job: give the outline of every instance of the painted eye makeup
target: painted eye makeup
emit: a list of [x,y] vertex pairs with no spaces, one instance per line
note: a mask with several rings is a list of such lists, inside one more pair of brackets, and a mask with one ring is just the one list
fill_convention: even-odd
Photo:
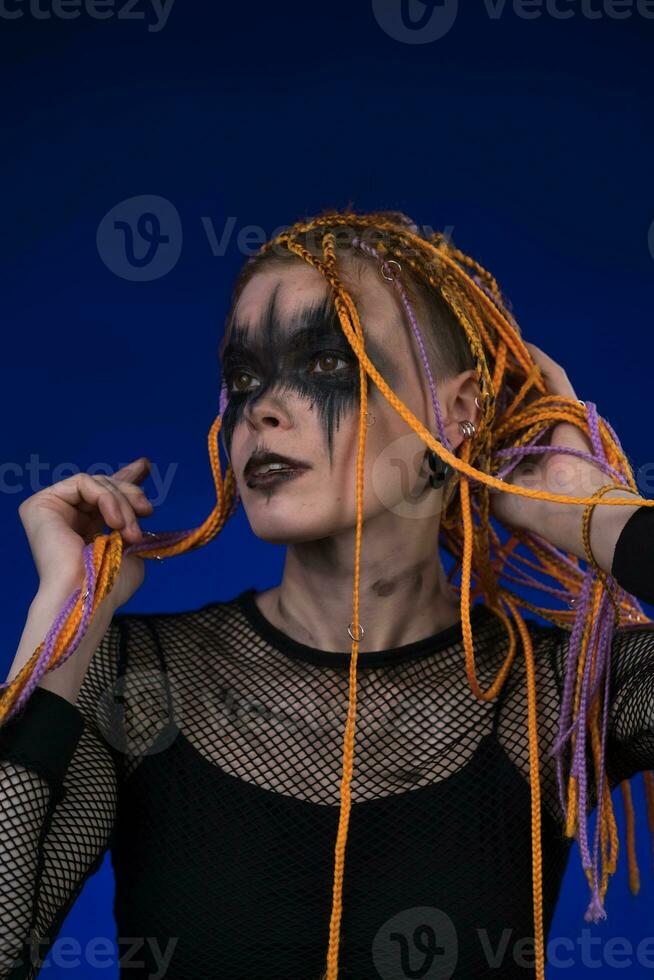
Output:
[[351,358],[344,357],[341,352],[329,350],[325,350],[314,355],[310,360],[311,365],[317,364],[321,361],[339,361],[346,367],[342,368],[333,367],[330,369],[329,367],[321,369],[317,373],[321,375],[326,375],[339,376],[348,373],[353,366]]
[[242,387],[234,387],[235,384],[245,378],[252,380],[256,380],[253,375],[246,371],[238,369],[226,369],[224,372],[224,378],[228,393],[230,397],[237,397],[241,395],[251,394],[257,388]]
[[[353,357],[344,356],[341,351],[326,349],[314,353],[307,358],[307,374],[316,377],[330,379],[343,379],[351,374],[354,363]],[[255,375],[246,369],[234,366],[224,368],[224,376],[230,397],[250,394],[257,390],[257,386],[248,386],[247,381],[241,388],[240,383],[244,379],[257,380]]]
[[[241,323],[235,317],[230,326],[229,339],[222,352],[222,376],[229,396],[223,417],[223,432],[225,445],[229,454],[234,429],[243,420],[248,406],[252,406],[269,390],[274,389],[282,397],[288,392],[305,401],[309,409],[316,412],[319,423],[324,432],[331,462],[334,432],[339,428],[341,420],[355,412],[360,400],[361,379],[358,359],[344,335],[332,300],[328,297],[297,310],[281,319],[276,310],[276,297],[280,286],[279,282],[273,289],[256,325]],[[393,369],[382,350],[370,338],[366,346],[373,362],[378,364],[392,386],[393,382]],[[366,378],[367,391],[370,396],[370,380]]]
[[234,388],[234,383],[237,379],[248,378],[255,380],[247,371],[239,371],[233,374],[229,371],[225,373],[225,383],[227,386],[227,393],[231,399],[240,395],[248,395],[256,389],[253,388]]

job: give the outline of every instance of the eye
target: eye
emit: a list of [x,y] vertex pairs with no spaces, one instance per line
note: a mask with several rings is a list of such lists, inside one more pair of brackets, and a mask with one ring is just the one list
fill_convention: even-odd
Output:
[[247,386],[247,380],[256,381],[256,379],[246,371],[240,370],[226,374],[226,382],[229,395],[250,393],[254,389]]
[[344,369],[335,369],[336,362],[340,361],[345,365],[345,369],[349,369],[352,362],[336,352],[326,351],[313,356],[310,360],[310,364],[318,364],[322,362],[324,368],[314,373],[332,375],[345,373]]

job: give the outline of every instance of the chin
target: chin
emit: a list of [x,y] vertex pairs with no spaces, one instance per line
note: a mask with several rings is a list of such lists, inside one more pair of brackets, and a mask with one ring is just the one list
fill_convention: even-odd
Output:
[[302,519],[303,508],[293,501],[262,500],[258,501],[248,500],[248,505],[244,507],[248,522],[254,534],[259,538],[270,543],[281,544],[288,544],[312,541],[328,537],[337,530],[325,514],[318,520],[314,509],[308,508],[304,509],[304,519]]
[[312,527],[300,527],[290,519],[286,521],[275,522],[269,521],[250,521],[251,529],[256,536],[267,543],[289,545],[304,542],[314,541],[329,536],[329,532],[321,528]]

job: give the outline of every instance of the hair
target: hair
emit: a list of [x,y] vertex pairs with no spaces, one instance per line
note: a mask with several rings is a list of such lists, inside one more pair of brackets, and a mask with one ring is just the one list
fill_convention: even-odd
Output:
[[[405,288],[414,306],[418,308],[424,320],[431,328],[427,335],[430,345],[438,380],[443,380],[474,366],[472,355],[455,315],[438,290],[434,290],[425,280],[411,270],[402,277]],[[243,266],[234,286],[225,328],[219,348],[220,356],[229,338],[229,331],[237,304],[246,285],[257,272],[276,266],[283,268],[300,263],[303,259],[295,252],[278,248],[271,244],[268,249],[249,259]],[[339,227],[335,245],[336,254],[345,264],[345,277],[360,283],[360,267],[371,263],[354,244],[355,240],[360,239],[370,245],[374,245],[370,235],[360,234],[360,229],[352,225]],[[297,232],[296,242],[317,258],[322,257],[313,226]],[[409,221],[405,217],[395,212],[381,212],[388,222]],[[383,241],[388,237],[379,233],[374,237],[379,241]]]
[[[608,783],[604,768],[611,635],[623,616],[634,625],[649,623],[638,602],[590,560],[582,570],[575,556],[554,548],[540,536],[508,527],[509,538],[503,542],[490,521],[490,489],[570,504],[584,504],[584,539],[588,553],[588,521],[594,505],[633,505],[635,498],[576,498],[520,487],[502,479],[520,462],[536,450],[566,452],[590,459],[612,476],[612,485],[638,492],[633,473],[615,432],[592,403],[550,395],[494,276],[439,232],[424,232],[402,212],[362,212],[329,210],[294,224],[264,244],[245,264],[235,284],[221,354],[235,307],[247,282],[260,270],[303,260],[328,282],[341,325],[359,361],[361,384],[357,473],[357,517],[352,627],[358,637],[366,392],[366,372],[389,402],[432,451],[453,468],[452,478],[443,491],[439,541],[455,559],[450,579],[460,570],[461,621],[467,673],[474,695],[489,702],[501,691],[517,651],[517,631],[525,659],[532,809],[533,899],[537,977],[544,978],[538,748],[533,642],[518,607],[526,608],[572,634],[561,709],[558,741],[554,751],[566,837],[578,839],[591,896],[585,919],[592,922],[607,917],[602,902],[617,861],[617,833]],[[474,367],[483,400],[480,423],[472,438],[464,440],[458,457],[428,431],[389,387],[365,354],[363,330],[353,297],[344,284],[355,285],[362,262],[374,262],[396,282],[413,325],[413,305],[428,328],[428,340],[438,380]],[[1,685],[0,726],[20,711],[43,674],[61,665],[76,649],[103,598],[111,591],[120,569],[124,544],[119,530],[95,538],[84,548],[85,582],[71,596],[47,636],[13,681]],[[126,549],[144,558],[176,556],[207,544],[219,533],[239,502],[233,471],[228,463],[223,481],[217,441],[223,414],[224,387],[220,411],[208,434],[209,455],[218,503],[200,527],[153,535],[150,543]],[[349,679],[349,707],[344,734],[340,816],[336,843],[332,908],[324,980],[337,979],[345,848],[349,822],[356,707],[358,639],[353,639]],[[470,617],[471,601],[479,597],[506,626],[510,649],[491,687],[482,691],[477,680]],[[562,599],[563,609],[536,605],[500,580],[525,583],[505,570],[519,561],[561,586],[556,590],[530,576],[529,585]],[[563,420],[575,425],[591,439],[595,455],[543,445],[550,428]],[[630,887],[638,891],[634,819],[629,780],[621,782],[627,825]],[[591,860],[587,837],[588,767],[592,755],[598,804],[594,854]],[[578,775],[562,770],[567,742],[582,760]],[[649,797],[654,799],[654,776],[644,772]],[[598,838],[602,843],[601,879],[598,861]],[[591,623],[601,622],[606,628],[590,630]],[[654,506],[654,502],[639,498],[640,505]],[[524,545],[526,558],[515,550]]]

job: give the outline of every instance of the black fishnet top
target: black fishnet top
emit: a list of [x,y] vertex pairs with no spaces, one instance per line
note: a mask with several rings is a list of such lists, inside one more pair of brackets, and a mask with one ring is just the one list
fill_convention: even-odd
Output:
[[[350,652],[324,652],[292,640],[263,618],[251,588],[235,598],[179,613],[116,614],[89,667],[76,704],[38,687],[22,713],[0,732],[0,979],[34,978],[84,883],[110,850],[116,881],[114,909],[122,977],[161,975],[162,960],[167,980],[283,980],[319,980],[327,952]],[[354,980],[380,980],[437,975],[467,978],[533,976],[533,938],[529,766],[524,661],[518,654],[502,692],[494,703],[476,700],[466,679],[460,623],[435,635],[397,648],[359,655],[357,733],[344,884],[340,976]],[[618,629],[613,642],[612,706],[607,768],[611,787],[640,770],[654,768],[654,632],[648,627]],[[564,838],[553,761],[546,752],[555,740],[568,632],[529,620],[536,664],[542,796],[543,895],[547,936],[571,844]],[[628,520],[616,547],[612,571],[619,583],[645,601],[652,601],[653,510],[642,507]],[[492,682],[508,648],[502,624],[485,606],[475,606],[471,612],[479,682],[484,689]]]

